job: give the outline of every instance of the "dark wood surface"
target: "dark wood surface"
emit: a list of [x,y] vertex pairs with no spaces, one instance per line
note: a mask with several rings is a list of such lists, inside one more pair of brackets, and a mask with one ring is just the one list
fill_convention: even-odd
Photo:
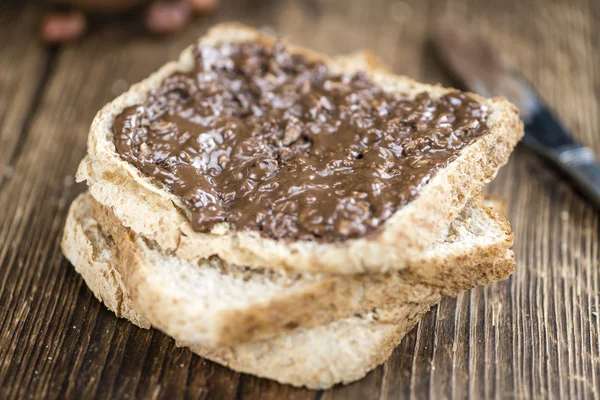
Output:
[[517,273],[508,281],[443,300],[406,337],[387,362],[356,383],[320,393],[298,389],[234,372],[174,347],[174,342],[158,331],[139,329],[104,309],[62,255],[58,244],[68,205],[84,187],[74,184],[74,171],[85,151],[87,130],[96,110],[131,84],[145,77],[218,21],[237,20],[283,34],[293,42],[333,54],[365,48],[374,49],[393,70],[429,82],[451,83],[436,61],[427,42],[428,32],[439,12],[460,19],[511,55],[575,136],[600,154],[600,2],[596,0],[560,1],[494,1],[278,0],[249,2],[225,0],[216,15],[199,19],[182,34],[162,40],[146,36],[140,26],[124,17],[120,23],[101,21],[83,41],[49,50],[37,42],[36,27],[41,10],[17,1],[0,4],[0,398],[247,398],[284,399],[501,398],[600,398],[600,295],[599,214],[525,149],[519,148],[489,189],[508,200],[508,213],[516,238]]

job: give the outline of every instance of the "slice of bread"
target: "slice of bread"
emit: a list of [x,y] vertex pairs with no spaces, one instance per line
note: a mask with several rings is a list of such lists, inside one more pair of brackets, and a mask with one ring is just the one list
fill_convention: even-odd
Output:
[[[96,203],[89,194],[84,194],[74,201],[69,214],[62,245],[65,254],[85,278],[81,260],[90,258],[91,241],[109,243],[114,255],[94,252],[93,258],[99,262],[109,259],[116,267],[103,267],[107,276],[112,277],[111,286],[120,300],[113,304],[106,300],[107,305],[119,315],[124,315],[123,307],[130,308],[130,300],[149,322],[180,341],[202,344],[205,348],[227,346],[274,337],[301,327],[311,327],[382,307],[394,309],[399,303],[432,303],[440,294],[453,295],[481,284],[488,284],[508,277],[514,270],[514,258],[511,250],[512,238],[507,222],[479,200],[468,206],[451,228],[446,240],[424,253],[416,263],[399,272],[355,275],[291,274],[275,270],[256,270],[224,263],[216,258],[197,263],[182,260],[160,249],[152,242],[123,227],[110,210]],[[109,288],[102,288],[100,283],[86,279],[92,290],[105,293]],[[380,321],[395,322],[393,314],[381,314]],[[419,261],[431,265],[429,269],[420,268]],[[122,297],[126,287],[130,294],[127,301]]]
[[[380,227],[380,233],[372,237],[353,239],[337,243],[276,240],[260,236],[257,232],[241,232],[226,224],[220,224],[208,233],[194,232],[189,221],[189,211],[179,198],[144,175],[132,165],[122,160],[115,150],[112,128],[113,121],[125,108],[145,101],[150,91],[160,86],[165,78],[177,71],[190,71],[195,63],[191,47],[183,52],[178,61],[169,63],[104,107],[93,120],[88,143],[88,157],[82,162],[77,176],[79,181],[86,180],[91,194],[101,203],[112,208],[120,221],[137,233],[157,242],[160,247],[173,252],[180,258],[193,261],[215,255],[229,263],[254,267],[281,268],[299,271],[342,273],[379,272],[404,269],[441,236],[470,199],[480,192],[483,186],[495,176],[500,166],[506,163],[513,148],[524,132],[515,107],[502,98],[486,99],[472,95],[489,109],[489,132],[464,149],[458,158],[443,169],[438,171],[415,199],[400,209]],[[405,77],[392,75],[368,59],[357,57],[330,58],[304,49],[288,46],[290,51],[308,58],[322,60],[332,71],[341,73],[366,72],[374,82],[387,91],[401,93],[409,97],[425,91],[436,98],[452,90],[419,83]],[[257,41],[270,46],[275,40],[254,30],[238,25],[227,24],[214,27],[199,42],[204,46],[213,46],[223,43]]]
[[[372,369],[386,360],[402,338],[440,296],[433,296],[424,303],[409,303],[398,305],[395,309],[370,312],[309,329],[297,329],[286,335],[269,340],[247,343],[231,347],[212,348],[195,344],[177,343],[188,347],[197,354],[238,371],[272,379],[284,383],[316,389],[325,389],[341,382],[345,383],[360,379]],[[110,236],[101,230],[97,222],[91,217],[88,199],[85,195],[74,202],[66,226],[63,247],[66,254],[97,298],[118,316],[128,319],[139,327],[151,328],[150,322],[136,307],[120,273],[121,267],[118,260],[118,250]],[[392,314],[396,324],[377,322],[379,314]],[[177,313],[177,307],[173,304],[173,312]]]

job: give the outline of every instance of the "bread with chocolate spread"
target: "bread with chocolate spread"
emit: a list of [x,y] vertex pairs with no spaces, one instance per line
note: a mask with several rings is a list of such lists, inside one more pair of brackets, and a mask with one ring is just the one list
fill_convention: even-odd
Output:
[[476,95],[419,83],[390,73],[363,57],[330,58],[305,49],[285,45],[250,28],[231,24],[217,26],[170,63],[104,107],[93,120],[88,143],[88,155],[80,165],[78,180],[85,180],[94,199],[111,210],[124,225],[182,260],[195,261],[215,256],[229,264],[302,272],[347,274],[404,270],[447,233],[448,227],[466,205],[495,176],[524,132],[515,107],[502,98],[485,99]]

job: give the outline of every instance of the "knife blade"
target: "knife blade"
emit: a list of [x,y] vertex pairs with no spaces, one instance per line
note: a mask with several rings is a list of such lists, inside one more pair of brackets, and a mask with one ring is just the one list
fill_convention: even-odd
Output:
[[600,209],[600,164],[591,149],[575,141],[566,129],[551,111],[531,85],[518,70],[512,61],[496,49],[482,37],[460,28],[458,24],[440,20],[432,34],[434,47],[440,59],[456,78],[469,90],[486,97],[503,96],[519,108],[525,127],[524,144],[548,161],[551,165],[565,176],[575,188],[579,190],[593,205]]

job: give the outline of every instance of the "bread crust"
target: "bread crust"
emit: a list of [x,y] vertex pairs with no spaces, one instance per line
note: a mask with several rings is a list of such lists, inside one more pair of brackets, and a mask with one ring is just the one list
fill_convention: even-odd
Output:
[[87,194],[79,196],[73,203],[70,208],[65,225],[61,242],[61,246],[63,253],[83,279],[95,296],[119,317],[125,318],[141,328],[150,328],[151,324],[148,319],[142,316],[134,310],[128,290],[116,265],[116,253],[112,239],[102,231],[97,222],[89,216],[91,211],[86,201]]
[[[122,160],[115,150],[112,129],[112,121],[124,108],[145,101],[149,92],[159,86],[165,78],[177,71],[189,71],[195,66],[191,46],[181,54],[178,61],[168,63],[156,72],[104,107],[94,118],[88,141],[88,157],[82,161],[77,176],[78,181],[86,180],[91,193],[98,202],[112,208],[120,221],[137,233],[157,242],[160,247],[173,252],[180,258],[192,261],[216,255],[228,263],[258,268],[273,268],[306,272],[351,274],[405,269],[436,240],[440,237],[470,199],[480,192],[484,184],[492,180],[501,166],[506,163],[513,148],[524,133],[517,109],[503,98],[486,99],[473,95],[490,109],[488,124],[491,131],[463,150],[459,157],[437,173],[421,191],[418,197],[399,210],[380,228],[381,232],[375,237],[353,239],[338,243],[325,243],[278,240],[262,237],[256,232],[237,232],[226,224],[220,224],[209,233],[195,232],[191,227],[188,210],[179,198],[144,175],[132,165]],[[401,92],[411,96],[427,90],[435,97],[448,93],[451,89],[418,83],[406,77],[393,75],[381,68],[372,56],[331,58],[305,49],[289,46],[291,52],[325,62],[333,72],[365,71],[377,84],[389,91]],[[227,24],[214,27],[200,41],[203,45],[210,46],[226,42],[260,41],[270,45],[275,40],[252,29],[237,24]]]

